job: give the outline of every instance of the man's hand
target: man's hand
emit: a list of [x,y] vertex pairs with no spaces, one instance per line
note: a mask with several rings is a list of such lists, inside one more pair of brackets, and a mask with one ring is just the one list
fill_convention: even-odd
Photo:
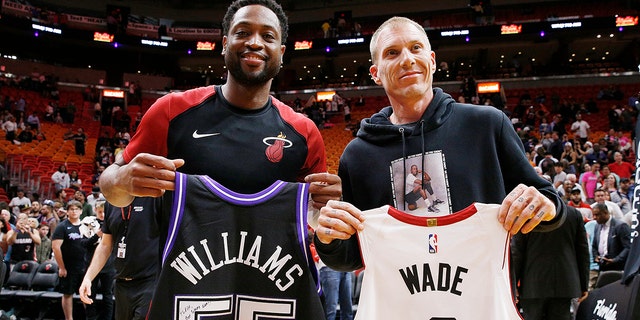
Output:
[[305,176],[305,182],[310,184],[309,188],[310,198],[312,200],[312,204],[315,209],[319,209],[326,205],[329,200],[340,200],[342,193],[341,181],[340,177],[334,174],[326,173],[316,173]]
[[122,158],[120,155],[118,161],[110,166],[102,173],[103,177],[100,178],[100,183],[103,193],[109,202],[117,206],[122,207],[128,205],[134,197],[158,197],[164,194],[166,190],[175,190],[175,171],[184,164],[184,159],[168,159],[164,157],[145,153],[140,153],[133,158],[128,164],[121,164]]
[[520,231],[527,233],[534,229],[540,222],[552,220],[556,214],[556,208],[554,203],[533,187],[528,187],[521,183],[509,193],[502,202],[499,213],[499,220],[503,225],[511,234],[515,234]]
[[329,200],[326,205],[320,209],[320,215],[318,219],[318,226],[315,231],[316,235],[321,242],[327,245],[335,239],[340,239],[345,240],[350,238],[355,233],[362,230],[365,226],[361,223],[364,221],[364,217],[361,211],[348,202]]
[[86,304],[92,304],[93,300],[89,297],[91,294],[91,287],[92,285],[91,280],[87,279],[88,278],[83,278],[83,280],[79,289],[79,293],[81,301]]
[[583,291],[581,297],[578,298],[578,303],[580,303],[585,300],[588,296],[589,292],[587,291],[584,292]]

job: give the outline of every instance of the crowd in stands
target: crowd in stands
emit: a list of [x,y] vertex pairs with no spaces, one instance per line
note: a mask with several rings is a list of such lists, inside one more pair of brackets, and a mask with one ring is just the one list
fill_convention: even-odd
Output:
[[[454,94],[460,100],[495,107],[504,111],[510,118],[521,139],[533,167],[539,170],[539,174],[552,182],[568,205],[579,207],[585,222],[593,220],[591,207],[600,202],[607,203],[614,218],[630,223],[630,208],[635,180],[634,152],[632,130],[638,115],[637,96],[632,92],[624,92],[616,86],[603,87],[593,99],[581,100],[556,94],[549,95],[541,90],[532,95],[528,90],[523,93],[515,106],[509,106],[505,94],[479,95],[475,91],[474,78],[464,80],[460,91]],[[61,165],[49,173],[55,192],[50,197],[28,192],[19,186],[9,202],[1,202],[3,237],[17,222],[20,216],[26,216],[45,244],[60,222],[67,218],[67,205],[69,201],[79,201],[82,209],[81,218],[95,215],[95,202],[103,199],[99,187],[100,174],[127,145],[141,116],[139,112],[133,124],[125,109],[117,107],[108,111],[108,115],[96,111],[97,96],[90,87],[82,94],[83,106],[91,109],[88,117],[78,118],[79,111],[72,99],[61,103],[40,86],[32,86],[33,82],[3,82],[3,85],[20,88],[17,92],[35,91],[47,98],[47,106],[30,105],[22,96],[0,93],[1,128],[5,131],[5,139],[15,144],[42,143],[47,140],[45,129],[47,125],[61,126],[67,130],[63,138],[75,141],[75,154],[92,158],[93,174],[73,169],[67,172],[67,165]],[[351,114],[346,111],[370,110],[372,114],[383,105],[372,105],[370,98],[346,98],[336,95],[331,101],[319,102],[312,98],[305,102],[299,98],[290,103],[295,110],[307,114],[319,127],[331,129],[331,123],[342,123],[355,134],[359,120],[349,121]],[[610,129],[601,135],[583,116],[592,114],[607,119]],[[99,134],[92,136],[77,125],[80,121],[97,124]],[[51,250],[41,250],[44,244],[35,247],[38,262],[51,260]],[[0,241],[7,266],[17,262],[11,259],[10,248],[5,241]],[[96,138],[95,149],[85,150],[87,138]],[[601,108],[603,100],[611,104],[611,110]],[[83,187],[88,181],[92,186],[90,194]],[[337,151],[328,156],[339,156],[341,149]],[[105,115],[111,120],[104,122]]]

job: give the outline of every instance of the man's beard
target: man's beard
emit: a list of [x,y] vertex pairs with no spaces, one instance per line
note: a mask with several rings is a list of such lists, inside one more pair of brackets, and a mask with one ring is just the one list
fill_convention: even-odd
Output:
[[265,68],[259,72],[255,72],[247,73],[243,70],[239,59],[233,59],[226,55],[225,56],[225,63],[230,74],[237,82],[243,85],[249,86],[253,86],[262,85],[266,83],[275,77],[279,72],[280,68],[280,64],[271,64],[269,59],[265,61]]

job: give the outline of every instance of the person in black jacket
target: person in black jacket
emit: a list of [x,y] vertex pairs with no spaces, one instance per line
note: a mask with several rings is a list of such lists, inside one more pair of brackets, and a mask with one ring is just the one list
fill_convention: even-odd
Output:
[[102,239],[96,248],[79,290],[80,298],[85,304],[90,305],[94,303],[92,292],[96,290],[94,280],[106,264],[112,261],[115,272],[115,319],[145,319],[155,286],[156,278],[159,272],[160,253],[159,242],[159,231],[155,216],[157,212],[155,199],[150,197],[136,197],[128,207],[116,207],[106,201],[104,207],[105,216],[101,231],[103,232]]
[[512,262],[516,282],[519,303],[523,311],[524,320],[546,319],[567,320],[571,319],[570,306],[574,297],[581,301],[588,295],[589,265],[589,247],[583,220],[579,210],[568,206],[566,219],[562,226],[550,232],[540,233],[517,234],[513,236],[511,244]]
[[[593,217],[598,223],[595,229],[593,242],[591,248],[593,253],[594,261],[598,263],[600,272],[610,270],[623,270],[630,250],[631,244],[630,240],[631,236],[631,228],[624,222],[613,218],[608,210],[606,204],[596,203],[592,208]],[[605,240],[603,233],[608,235]]]
[[[429,173],[434,195],[443,202],[436,205],[440,215],[455,213],[476,202],[502,204],[497,219],[511,234],[543,229],[553,229],[563,222],[565,205],[551,184],[537,174],[525,155],[524,148],[508,117],[498,109],[459,103],[440,89],[432,86],[436,63],[435,56],[423,27],[408,18],[394,17],[384,23],[371,38],[372,65],[369,70],[375,82],[383,86],[391,104],[369,118],[363,120],[356,138],[347,145],[341,157],[338,172],[342,182],[343,201],[330,201],[321,209],[314,240],[318,252],[323,262],[335,270],[346,271],[359,269],[363,266],[357,238],[351,236],[363,228],[361,211],[391,205],[406,212],[404,197],[407,193],[404,181],[413,164],[417,164],[419,169]],[[429,216],[428,208],[435,206],[435,201],[417,208],[410,214]]]

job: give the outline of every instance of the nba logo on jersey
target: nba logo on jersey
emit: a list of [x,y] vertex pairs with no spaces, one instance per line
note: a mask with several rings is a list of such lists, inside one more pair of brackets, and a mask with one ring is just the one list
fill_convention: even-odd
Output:
[[429,234],[428,239],[428,243],[429,253],[435,254],[436,252],[437,254],[437,234]]

